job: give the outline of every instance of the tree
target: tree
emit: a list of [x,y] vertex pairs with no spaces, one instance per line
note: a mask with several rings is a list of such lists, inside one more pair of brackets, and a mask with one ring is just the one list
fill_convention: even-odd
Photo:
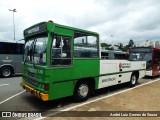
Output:
[[128,44],[130,46],[128,47],[133,47],[134,46],[134,42],[131,38]]
[[101,43],[101,47],[107,47],[107,44],[105,43]]
[[114,48],[112,47],[109,48],[109,47],[105,49],[110,50],[114,50]]
[[123,45],[124,44],[120,43],[119,48],[121,51],[123,49]]
[[127,45],[123,47],[122,50],[123,51],[125,52],[129,50],[129,45]]
[[111,45],[106,43],[101,43],[101,47],[109,48]]

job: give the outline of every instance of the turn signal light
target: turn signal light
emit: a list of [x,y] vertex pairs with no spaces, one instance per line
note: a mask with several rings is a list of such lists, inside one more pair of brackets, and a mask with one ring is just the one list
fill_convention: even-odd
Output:
[[44,90],[48,91],[49,89],[49,85],[47,84],[45,84],[42,86]]

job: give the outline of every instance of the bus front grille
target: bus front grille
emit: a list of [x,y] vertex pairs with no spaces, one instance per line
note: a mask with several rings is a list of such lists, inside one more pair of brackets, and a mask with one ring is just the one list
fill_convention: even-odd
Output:
[[36,74],[31,72],[27,72],[27,74],[28,76],[36,78]]
[[36,81],[31,79],[27,77],[25,77],[25,82],[33,86],[37,86],[37,82]]

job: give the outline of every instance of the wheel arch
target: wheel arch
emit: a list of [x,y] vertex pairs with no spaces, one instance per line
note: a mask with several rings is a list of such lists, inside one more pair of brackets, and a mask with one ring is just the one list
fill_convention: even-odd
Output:
[[91,77],[87,77],[87,78],[78,79],[75,84],[74,89],[75,91],[76,86],[81,83],[83,82],[87,82],[91,88],[93,94],[96,87],[96,85],[95,78]]
[[0,66],[0,71],[5,67],[9,67],[13,70],[12,71],[14,75],[15,70],[14,66],[10,64],[4,64]]
[[133,71],[131,75],[136,74],[137,78],[138,81],[139,77],[139,71]]

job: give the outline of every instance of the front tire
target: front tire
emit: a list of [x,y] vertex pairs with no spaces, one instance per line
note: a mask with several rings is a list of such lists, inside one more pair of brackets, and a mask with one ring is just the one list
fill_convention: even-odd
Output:
[[9,67],[3,67],[0,71],[1,76],[5,78],[11,77],[13,73],[11,68]]
[[78,102],[82,102],[86,100],[90,97],[91,93],[91,89],[90,85],[86,82],[85,81],[83,82],[76,83],[78,84],[75,86],[74,95],[74,100]]
[[134,87],[137,83],[138,78],[136,74],[132,74],[130,80],[129,85],[130,87]]

